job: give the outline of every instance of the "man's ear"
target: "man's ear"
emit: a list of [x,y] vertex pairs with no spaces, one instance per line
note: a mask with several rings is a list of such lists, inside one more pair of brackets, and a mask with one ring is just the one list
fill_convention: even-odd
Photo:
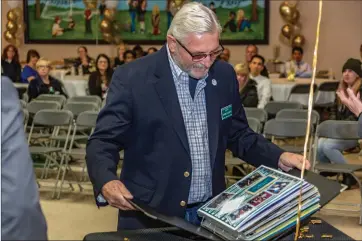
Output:
[[167,41],[168,47],[171,53],[177,52],[176,51],[176,41],[175,37],[171,35],[167,35]]

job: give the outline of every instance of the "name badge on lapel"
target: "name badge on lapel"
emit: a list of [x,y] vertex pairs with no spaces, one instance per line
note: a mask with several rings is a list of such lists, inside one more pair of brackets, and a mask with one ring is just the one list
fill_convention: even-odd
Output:
[[221,116],[222,120],[226,119],[232,116],[232,106],[231,104],[222,108],[221,109]]

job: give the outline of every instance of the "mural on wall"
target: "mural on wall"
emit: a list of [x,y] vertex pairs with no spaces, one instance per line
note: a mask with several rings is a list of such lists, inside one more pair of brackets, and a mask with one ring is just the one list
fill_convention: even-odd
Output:
[[[108,42],[104,31],[113,31],[113,25],[106,24],[104,20],[112,12],[112,17],[119,34],[118,38],[129,43],[150,43],[159,44],[164,42],[167,31],[174,15],[183,3],[189,0],[78,0],[29,0],[24,2],[24,15],[27,26],[25,37],[25,43],[86,43],[91,44]],[[269,0],[192,0],[200,2],[212,9],[217,15],[223,28],[221,40],[225,44],[238,44],[243,43],[268,44],[269,12]],[[112,2],[112,9],[107,8],[107,1]]]

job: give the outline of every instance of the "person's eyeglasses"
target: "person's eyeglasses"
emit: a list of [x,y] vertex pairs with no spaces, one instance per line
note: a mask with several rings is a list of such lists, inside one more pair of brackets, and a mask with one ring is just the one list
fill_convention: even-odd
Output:
[[200,53],[194,54],[189,51],[181,42],[176,39],[175,39],[178,44],[187,52],[188,52],[190,56],[191,56],[193,61],[196,61],[194,62],[200,61],[204,59],[208,56],[210,56],[211,59],[215,59],[223,52],[224,48],[220,43],[220,48],[217,50],[207,54],[208,53]]
[[40,69],[45,69],[46,68],[47,69],[51,66],[45,65],[41,65],[37,67]]

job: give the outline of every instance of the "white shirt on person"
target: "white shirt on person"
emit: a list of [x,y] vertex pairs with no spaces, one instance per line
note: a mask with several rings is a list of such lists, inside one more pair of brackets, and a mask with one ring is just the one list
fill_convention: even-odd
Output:
[[256,76],[252,76],[250,73],[249,78],[254,80],[257,84],[257,86],[258,104],[257,108],[262,109],[264,108],[266,104],[270,101],[272,94],[271,87],[271,83],[270,79],[266,78],[267,77],[260,75]]
[[294,69],[295,75],[295,77],[304,78],[310,78],[312,75],[312,71],[311,66],[307,63],[303,61],[297,62],[293,60],[292,60],[285,63],[285,69],[284,73],[287,75],[293,69]]

